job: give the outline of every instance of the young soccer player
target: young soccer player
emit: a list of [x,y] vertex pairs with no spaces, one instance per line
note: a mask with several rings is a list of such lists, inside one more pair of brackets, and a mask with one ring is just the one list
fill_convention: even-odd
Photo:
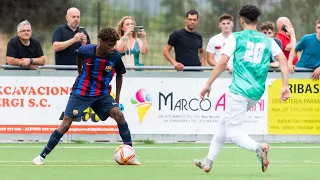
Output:
[[[83,115],[83,111],[89,107],[91,107],[101,120],[105,120],[110,116],[117,122],[120,135],[125,145],[126,144],[132,146],[131,135],[126,121],[121,111],[117,102],[110,96],[111,87],[110,83],[115,72],[123,74],[125,71],[120,55],[114,49],[116,42],[120,39],[118,34],[113,28],[105,28],[99,32],[98,37],[100,41],[99,45],[89,44],[81,47],[76,51],[78,68],[79,74],[75,81],[66,107],[64,119],[58,129],[54,131],[45,147],[38,157],[34,158],[32,162],[36,165],[43,165],[46,157],[56,146],[63,135],[67,132],[71,125],[74,118],[80,117]],[[138,165],[141,163],[136,159],[131,165]]]
[[243,130],[241,126],[245,119],[246,112],[252,108],[262,96],[265,90],[265,84],[267,77],[269,68],[270,54],[279,61],[282,75],[282,87],[280,96],[283,102],[290,97],[290,91],[288,87],[288,67],[287,60],[279,47],[274,40],[257,31],[256,28],[260,11],[255,5],[245,5],[239,10],[240,20],[243,31],[233,33],[228,38],[222,51],[222,56],[220,62],[213,71],[199,96],[203,99],[210,93],[212,84],[216,79],[224,70],[230,57],[233,57],[233,74],[232,83],[229,88],[230,91],[226,94],[227,107],[224,115],[219,121],[219,129],[216,135],[213,137],[207,157],[201,160],[194,159],[194,164],[206,172],[210,171],[220,149],[226,140],[229,139],[234,142],[239,146],[252,152],[256,153],[261,162],[263,172],[265,172],[269,163],[267,156],[269,149],[269,145],[264,143],[260,144],[249,137]]

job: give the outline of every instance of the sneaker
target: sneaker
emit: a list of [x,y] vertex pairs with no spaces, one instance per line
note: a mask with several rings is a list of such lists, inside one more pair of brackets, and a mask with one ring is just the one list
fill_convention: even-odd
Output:
[[268,153],[270,148],[268,144],[262,143],[264,144],[260,144],[259,147],[257,154],[257,156],[259,159],[261,163],[262,167],[262,172],[265,172],[267,170],[269,163],[267,156]]
[[44,160],[46,159],[42,158],[40,155],[38,156],[32,160],[33,165],[44,165]]
[[208,159],[198,160],[200,159],[194,159],[194,165],[198,167],[203,170],[203,171],[208,173],[208,171],[209,173],[212,167],[212,161]]
[[135,158],[135,160],[129,165],[141,165],[141,164],[137,158]]

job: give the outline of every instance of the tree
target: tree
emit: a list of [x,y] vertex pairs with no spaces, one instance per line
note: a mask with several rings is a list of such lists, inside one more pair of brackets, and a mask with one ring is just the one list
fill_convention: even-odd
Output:
[[192,9],[196,9],[197,5],[197,2],[194,0],[176,1],[178,0],[162,0],[161,5],[161,7],[165,8],[165,12],[167,12],[163,14],[164,16],[165,22],[163,25],[163,30],[167,33],[171,33],[173,30],[184,27],[184,23],[185,15],[187,11]]
[[24,20],[28,20],[31,24],[34,33],[39,40],[45,39],[48,35],[47,30],[53,31],[54,26],[57,24],[64,23],[65,19],[66,10],[71,6],[71,0],[57,0],[53,1],[49,0],[13,0],[0,0],[0,20],[1,24],[0,28],[0,32],[7,34],[15,34],[18,23]]

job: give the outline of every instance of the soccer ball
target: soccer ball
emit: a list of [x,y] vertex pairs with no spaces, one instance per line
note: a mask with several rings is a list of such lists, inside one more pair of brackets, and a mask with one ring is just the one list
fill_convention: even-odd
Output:
[[114,156],[114,160],[120,165],[129,165],[135,160],[136,156],[135,150],[130,146],[128,145],[120,145],[115,149]]

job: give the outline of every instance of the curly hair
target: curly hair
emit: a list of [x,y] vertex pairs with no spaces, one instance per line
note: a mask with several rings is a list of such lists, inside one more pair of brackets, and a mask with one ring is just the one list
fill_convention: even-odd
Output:
[[239,13],[240,17],[242,17],[244,19],[245,23],[250,24],[256,24],[258,22],[258,18],[261,14],[261,12],[258,7],[257,7],[254,5],[245,5],[240,9]]
[[116,30],[112,28],[104,28],[99,31],[98,36],[97,36],[100,41],[100,44],[98,48],[97,49],[97,55],[101,57],[104,57],[108,55],[112,50],[116,44],[120,37]]
[[270,21],[265,21],[267,22],[263,22],[260,26],[260,31],[269,30],[269,29],[273,31],[275,31],[275,24],[274,23]]

